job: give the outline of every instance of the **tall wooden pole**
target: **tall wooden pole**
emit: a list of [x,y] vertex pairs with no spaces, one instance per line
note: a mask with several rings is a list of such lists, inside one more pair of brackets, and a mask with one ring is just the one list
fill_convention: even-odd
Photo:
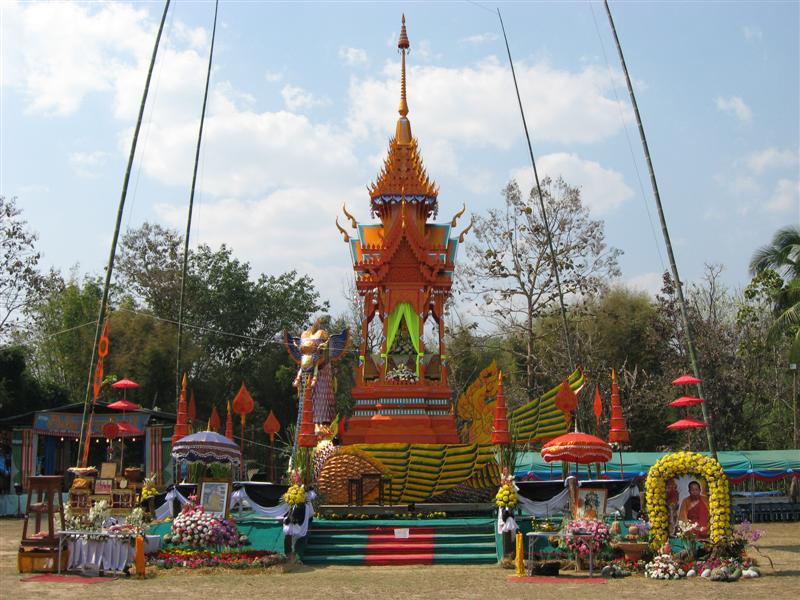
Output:
[[210,49],[202,108],[199,127],[190,193],[189,204],[184,245],[179,305],[176,368],[176,398],[180,392],[182,347],[183,329],[183,317],[190,232],[191,228],[194,198],[199,160],[209,87],[215,39],[218,10],[218,0],[215,3],[215,8]]
[[[130,151],[122,188],[105,276],[103,291],[98,317],[92,353],[90,360],[89,372],[84,404],[79,442],[79,448],[83,447],[84,439],[86,435],[87,415],[92,393],[96,354],[108,305],[109,288],[114,266],[116,250],[132,167],[143,117],[145,107],[161,37],[171,0],[166,0],[155,42],[147,75]],[[76,466],[80,465],[81,455],[79,451]]]
[[[675,283],[678,302],[686,339],[687,348],[693,372],[697,379],[702,379],[700,372],[695,345],[688,317],[682,286],[677,267],[664,214],[654,170],[640,114],[629,74],[608,2],[604,0],[604,4],[616,45],[635,115],[648,169],[662,232],[664,239],[673,278]],[[703,391],[702,382],[697,382],[697,396],[705,400],[701,407],[704,420],[708,425],[706,433],[709,450],[713,457],[717,457],[716,447],[708,410],[708,400]]]

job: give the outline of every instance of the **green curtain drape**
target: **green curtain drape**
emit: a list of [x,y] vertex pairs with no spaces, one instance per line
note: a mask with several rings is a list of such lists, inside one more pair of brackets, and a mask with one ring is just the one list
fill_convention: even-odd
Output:
[[419,366],[421,357],[419,337],[420,323],[420,318],[414,311],[410,303],[403,302],[397,305],[387,319],[387,339],[386,352],[383,357],[387,359],[384,366],[385,370],[388,370],[388,356],[391,352],[392,346],[402,323],[405,320],[412,344],[416,353],[416,375],[419,376]]

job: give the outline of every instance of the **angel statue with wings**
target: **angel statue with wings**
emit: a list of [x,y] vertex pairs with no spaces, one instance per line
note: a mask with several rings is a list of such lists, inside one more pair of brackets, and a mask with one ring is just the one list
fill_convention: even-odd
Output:
[[303,402],[306,385],[310,385],[312,390],[313,419],[317,433],[327,428],[336,417],[335,400],[331,364],[341,359],[349,344],[350,337],[348,328],[339,333],[331,335],[319,326],[319,321],[317,321],[297,338],[285,330],[284,340],[288,353],[300,365],[293,384],[298,390],[299,401],[298,412],[298,428],[303,409]]

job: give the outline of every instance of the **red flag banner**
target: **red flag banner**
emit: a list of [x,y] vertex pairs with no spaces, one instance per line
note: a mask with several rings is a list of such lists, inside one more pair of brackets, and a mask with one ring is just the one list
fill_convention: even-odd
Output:
[[98,345],[98,355],[101,359],[108,355],[109,349],[109,341],[108,332],[109,324],[107,319],[104,324],[104,325],[100,339]]
[[101,390],[104,373],[103,359],[102,357],[98,359],[94,374],[93,387],[93,396],[95,403],[99,396]]

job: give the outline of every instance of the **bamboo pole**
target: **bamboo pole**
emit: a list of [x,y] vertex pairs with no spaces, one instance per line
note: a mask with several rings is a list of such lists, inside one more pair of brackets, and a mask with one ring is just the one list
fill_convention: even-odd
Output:
[[215,40],[218,10],[218,0],[216,0],[212,33],[206,78],[195,157],[190,194],[184,246],[179,304],[177,352],[176,363],[176,397],[180,394],[181,380],[181,369],[183,326],[183,318],[189,243],[192,219],[195,190],[204,123],[206,111]]
[[[615,41],[635,115],[647,165],[662,232],[675,285],[682,323],[686,337],[686,344],[693,372],[697,379],[702,379],[700,372],[694,340],[690,325],[681,283],[672,247],[654,170],[640,114],[629,74],[608,2],[604,0],[604,4]],[[713,457],[717,458],[716,446],[707,408],[708,400],[703,392],[702,383],[697,383],[698,397],[705,399],[701,407],[704,420],[708,425],[706,432],[709,450]]]
[[[86,420],[92,389],[95,364],[95,357],[102,331],[105,314],[107,310],[110,285],[115,259],[116,250],[131,172],[150,84],[162,33],[170,4],[170,0],[166,0],[155,42],[147,75],[130,151],[122,188],[105,276],[103,291],[97,322],[92,354],[90,360],[89,373],[84,404],[79,441],[79,448],[83,447],[84,439],[87,433],[86,428]],[[80,454],[76,466],[80,465]]]

